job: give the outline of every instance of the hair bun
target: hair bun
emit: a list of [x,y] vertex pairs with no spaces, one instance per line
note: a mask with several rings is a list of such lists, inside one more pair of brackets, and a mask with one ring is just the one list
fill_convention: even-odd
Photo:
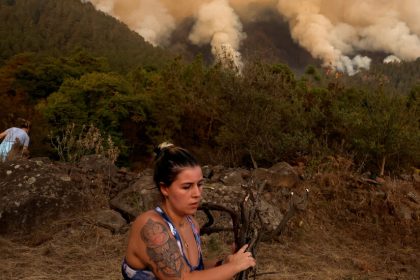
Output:
[[163,152],[164,151],[169,148],[172,147],[176,146],[175,145],[169,142],[163,142],[157,146],[154,150],[155,154],[156,154],[156,158],[158,158]]

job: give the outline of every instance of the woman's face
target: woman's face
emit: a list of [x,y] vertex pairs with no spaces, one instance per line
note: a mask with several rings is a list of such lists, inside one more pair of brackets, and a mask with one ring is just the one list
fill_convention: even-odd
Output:
[[180,172],[172,183],[169,187],[163,186],[161,188],[162,193],[165,198],[165,203],[179,215],[181,216],[194,214],[199,206],[201,198],[203,183],[203,178],[202,171],[200,166],[195,166],[193,167],[186,167]]

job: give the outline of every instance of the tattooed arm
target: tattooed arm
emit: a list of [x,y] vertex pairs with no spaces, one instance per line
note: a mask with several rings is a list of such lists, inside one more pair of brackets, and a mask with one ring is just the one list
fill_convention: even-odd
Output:
[[145,244],[147,255],[151,262],[156,275],[164,275],[165,277],[178,279],[181,278],[184,262],[176,241],[169,232],[165,225],[161,222],[155,221],[149,218],[141,230],[141,238]]
[[190,272],[188,267],[185,263],[175,239],[166,224],[161,218],[150,212],[146,212],[137,219],[132,226],[130,234],[128,247],[126,255],[126,259],[131,266],[136,269],[142,269],[147,268],[152,270],[157,279],[166,280],[225,280],[230,279],[237,273],[250,267],[255,265],[255,260],[251,257],[251,253],[245,252],[246,247],[241,248],[238,252],[228,257],[229,262],[220,266],[199,271]]

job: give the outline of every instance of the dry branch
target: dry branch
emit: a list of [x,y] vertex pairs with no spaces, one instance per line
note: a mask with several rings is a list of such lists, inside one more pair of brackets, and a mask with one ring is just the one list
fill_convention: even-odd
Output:
[[[258,246],[262,236],[263,224],[260,214],[261,207],[259,198],[262,193],[265,186],[265,182],[258,185],[251,179],[247,185],[243,186],[245,189],[245,195],[239,206],[240,214],[233,209],[216,203],[204,203],[198,208],[206,214],[208,220],[200,230],[200,234],[210,234],[223,231],[232,231],[234,236],[235,246],[238,249],[248,243],[248,251],[252,252],[253,256],[256,256]],[[296,196],[292,191],[289,205],[289,209],[277,228],[272,232],[271,237],[276,237],[282,233],[286,226],[288,221],[299,211],[305,209],[307,204],[309,191],[307,188],[305,193],[302,197]],[[232,228],[220,227],[214,226],[214,218],[211,211],[221,211],[229,214],[232,220]],[[243,280],[248,279],[252,275],[255,280],[257,275],[256,269],[249,269],[238,274],[234,280]]]
[[283,232],[286,226],[288,221],[300,210],[305,210],[308,202],[309,189],[306,189],[304,194],[300,199],[297,195],[296,197],[292,191],[291,194],[291,198],[289,202],[289,209],[276,229],[272,232],[271,237],[276,238]]

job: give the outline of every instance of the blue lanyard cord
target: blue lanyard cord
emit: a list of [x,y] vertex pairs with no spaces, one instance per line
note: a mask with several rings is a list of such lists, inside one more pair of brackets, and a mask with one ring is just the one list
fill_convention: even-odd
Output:
[[199,262],[197,266],[193,267],[188,260],[184,252],[183,245],[181,239],[181,238],[174,225],[167,214],[159,207],[155,207],[155,211],[160,214],[167,224],[176,240],[179,248],[184,259],[191,271],[197,270],[201,270],[205,267],[203,267],[202,253],[201,246],[201,242],[199,234],[195,227],[191,217],[188,216],[187,219],[190,224],[192,228],[195,239],[197,245],[199,256]]

